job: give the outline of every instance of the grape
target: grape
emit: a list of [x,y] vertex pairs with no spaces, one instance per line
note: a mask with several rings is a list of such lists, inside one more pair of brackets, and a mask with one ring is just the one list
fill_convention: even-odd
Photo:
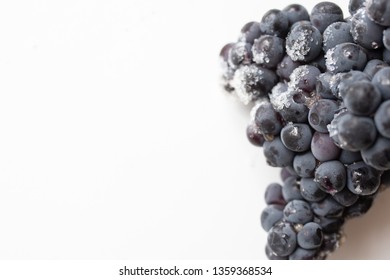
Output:
[[390,50],[389,50],[385,48],[383,51],[382,56],[384,62],[388,64],[390,64]]
[[283,218],[283,206],[279,205],[268,205],[263,211],[260,218],[261,224],[261,225],[265,231],[269,231],[275,224]]
[[332,196],[328,195],[325,199],[319,202],[315,202],[311,203],[311,206],[313,213],[320,217],[333,218],[337,218],[342,217],[345,207],[340,204],[334,200]]
[[383,43],[386,49],[389,50],[390,50],[390,28],[386,28],[388,29],[384,30],[383,35]]
[[345,93],[343,97],[344,103],[347,109],[352,113],[356,115],[368,116],[375,112],[381,101],[381,94],[379,90],[370,82],[361,81],[363,82],[358,82],[351,84],[345,89]]
[[380,170],[389,170],[390,168],[390,139],[389,139],[382,137],[378,137],[374,144],[370,147],[367,149],[361,151],[362,157],[365,163],[372,167],[377,169]]
[[262,66],[268,68],[275,68],[282,59],[284,55],[284,40],[278,37],[269,35],[262,35],[259,39],[255,39],[252,49],[253,57],[253,61]]
[[385,67],[388,67],[389,65],[383,61],[378,59],[373,59],[369,61],[368,61],[364,69],[364,73],[368,75],[371,80],[377,72]]
[[294,61],[287,55],[285,55],[283,59],[281,61],[277,66],[276,74],[282,79],[288,81],[290,80],[290,76],[294,69],[301,65],[300,64],[300,63],[296,61]]
[[250,65],[244,65],[238,68],[235,72],[232,83],[231,83],[237,95],[244,104],[247,104],[251,101],[257,100],[261,97],[265,96],[270,92],[272,88],[278,81],[276,74],[272,71],[268,69],[252,64]]
[[273,108],[271,103],[267,101],[263,101],[258,104],[259,105],[254,108],[256,108],[254,121],[260,131],[267,140],[270,136],[278,135],[282,128],[282,124],[280,120],[280,116],[277,114]]
[[243,42],[236,42],[230,49],[228,56],[228,60],[229,66],[233,68],[237,68],[240,64],[247,65],[251,63],[252,57],[251,44],[250,44]]
[[378,109],[375,114],[374,121],[375,119],[375,124],[377,128],[379,133],[383,136],[387,138],[390,138],[390,100],[386,100],[388,101],[383,102]]
[[338,109],[338,105],[335,101],[326,99],[320,99],[313,105],[309,112],[308,117],[309,124],[317,131],[323,133],[327,133],[328,131],[327,127],[331,122],[333,118],[335,113]]
[[288,202],[284,208],[283,213],[285,220],[291,223],[300,224],[304,224],[312,220],[313,218],[313,213],[309,204],[306,202],[302,200],[293,200],[289,202]]
[[351,15],[353,15],[355,12],[361,8],[363,8],[366,1],[367,0],[350,0],[348,8]]
[[281,171],[280,176],[282,181],[285,182],[289,177],[293,177],[295,178],[299,176],[295,173],[294,169],[293,171],[290,167],[284,167],[286,168],[282,168]]
[[307,121],[307,117],[309,109],[302,101],[304,98],[302,92],[296,90],[288,89],[287,91],[283,92],[272,91],[272,94],[269,95],[270,101],[275,109],[282,117],[285,122],[303,123]]
[[289,124],[284,127],[281,131],[281,140],[286,148],[292,151],[297,152],[302,152],[307,151],[310,147],[310,142],[312,137],[311,128],[306,124],[302,124],[297,123],[293,124]]
[[309,93],[313,91],[315,88],[317,80],[318,75],[322,74],[321,73],[319,69],[317,67],[309,65],[304,65],[298,67],[294,69],[290,76],[290,80],[289,85],[290,88],[299,89]]
[[315,158],[320,161],[326,161],[333,160],[338,158],[340,154],[340,150],[334,143],[332,139],[333,138],[330,138],[328,133],[323,133],[315,132],[312,139],[311,144],[311,150]]
[[297,24],[292,27],[286,39],[286,49],[287,53],[293,61],[298,61],[307,62],[311,61],[317,57],[321,53],[322,37],[320,31],[312,25],[307,23],[305,24]]
[[282,205],[284,206],[286,203],[283,197],[282,191],[282,187],[280,184],[276,183],[272,183],[268,185],[265,192],[265,201],[267,205],[273,204]]
[[[356,116],[349,113],[346,113],[336,119],[336,117],[332,122],[336,121],[337,125],[337,131],[338,143],[341,148],[351,151],[359,151],[369,147],[375,142],[377,133],[376,130],[375,125],[372,119],[367,117]],[[359,137],[356,136],[359,135]]]
[[351,24],[346,22],[334,22],[326,28],[323,34],[323,50],[325,53],[330,49],[341,43],[352,43],[354,42],[352,36],[350,32],[351,26]]
[[346,72],[352,70],[361,70],[366,66],[367,56],[363,49],[360,46],[353,43],[344,43],[337,45],[333,48],[328,50],[325,56],[326,58],[326,64],[327,70],[333,73]]
[[340,79],[335,90],[336,95],[340,98],[343,99],[347,89],[351,85],[357,82],[361,82],[365,81],[370,82],[370,77],[366,73],[359,71],[355,71],[353,70],[345,73],[341,73],[337,74]]
[[371,207],[372,206],[374,197],[372,196],[359,196],[359,199],[350,207],[346,208],[346,210],[344,214],[345,218],[349,218],[358,217],[366,213]]
[[380,180],[382,172],[371,167],[361,161],[350,165],[347,168],[347,186],[349,190],[353,193],[360,195],[371,195],[375,193],[378,189],[380,185]]
[[285,180],[282,190],[283,197],[286,202],[289,202],[293,200],[298,200],[302,199],[301,192],[300,193],[299,183],[297,178],[293,176],[291,176]]
[[267,140],[263,145],[263,152],[268,164],[271,166],[278,167],[282,167],[291,166],[293,161],[294,156],[294,152],[286,148],[283,144],[279,137],[276,137],[274,140],[269,142]]
[[307,10],[304,6],[297,4],[293,4],[289,5],[282,10],[287,17],[288,18],[289,26],[290,26],[296,22],[304,20],[309,20],[309,14]]
[[264,137],[259,128],[254,122],[252,122],[247,126],[246,133],[247,137],[250,143],[256,146],[262,147],[265,141]]
[[327,195],[327,193],[321,190],[318,183],[314,181],[314,178],[302,178],[300,182],[300,189],[302,197],[307,201],[316,202],[323,200]]
[[297,241],[299,246],[304,249],[313,249],[317,248],[321,246],[323,241],[323,232],[321,226],[316,223],[312,222],[310,222],[305,224],[297,236]]
[[385,67],[376,72],[372,79],[372,83],[379,89],[382,95],[382,98],[386,100],[390,99],[390,67]]
[[317,216],[315,220],[321,227],[324,233],[325,233],[324,238],[324,244],[326,241],[327,234],[335,233],[339,232],[342,225],[344,224],[345,220],[343,217],[339,217],[331,218],[321,216]]
[[325,72],[325,73],[320,74],[317,79],[316,86],[316,91],[322,98],[327,99],[336,99],[336,97],[333,93],[331,89],[331,81],[334,75],[333,74],[329,72]]
[[344,164],[348,165],[362,160],[361,154],[360,151],[356,152],[353,152],[345,150],[341,150],[340,156],[338,160]]
[[281,11],[276,9],[272,9],[265,13],[261,20],[260,25],[261,31],[265,34],[277,36],[282,38],[283,37],[287,34],[289,25],[289,20],[286,14],[285,13]]
[[390,2],[387,0],[368,0],[366,8],[368,13],[369,17],[377,23],[384,26],[390,26]]
[[317,4],[313,7],[313,8],[310,15],[310,20],[315,27],[322,33],[326,28],[326,27],[335,22],[342,21],[343,19],[343,13],[340,7],[337,5],[333,3],[329,2],[321,2]]
[[267,242],[270,249],[278,256],[287,256],[291,254],[295,249],[297,245],[296,234],[291,224],[284,222],[279,222],[273,227],[271,229],[268,234]]
[[263,35],[260,29],[260,23],[258,22],[249,22],[243,26],[241,30],[241,34],[239,38],[239,41],[242,41],[251,44],[253,44],[255,39],[259,38],[262,34]]
[[316,160],[312,153],[309,150],[308,152],[296,154],[293,161],[293,167],[298,176],[305,178],[314,176],[314,171],[316,167]]
[[375,23],[369,18],[367,14],[366,9],[360,8],[353,16],[351,22],[351,33],[354,40],[357,43],[361,46],[367,49],[377,49],[383,47],[382,33],[384,29],[383,27]]
[[345,187],[346,183],[346,171],[344,165],[340,162],[336,160],[331,161],[323,162],[317,168],[315,172],[315,181],[319,183],[319,187],[324,191],[331,194],[334,194],[340,191]]
[[265,249],[265,253],[268,259],[271,260],[286,260],[289,258],[285,257],[277,256],[268,245],[267,245]]
[[333,196],[334,200],[336,201],[343,206],[348,207],[352,205],[358,200],[359,196],[355,193],[351,192],[348,188],[344,188],[344,189],[337,193]]
[[317,253],[317,251],[315,250],[311,250],[305,249],[298,247],[294,252],[290,254],[289,259],[290,260],[312,260],[315,256]]

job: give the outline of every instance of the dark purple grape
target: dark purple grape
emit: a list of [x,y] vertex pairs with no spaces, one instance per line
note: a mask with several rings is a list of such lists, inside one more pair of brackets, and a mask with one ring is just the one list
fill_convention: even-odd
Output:
[[285,206],[286,202],[283,197],[282,191],[282,187],[280,184],[276,183],[272,183],[267,186],[264,197],[267,205],[274,204]]
[[323,50],[325,53],[330,49],[341,43],[352,43],[354,42],[352,36],[350,32],[351,26],[351,24],[346,22],[334,22],[326,28],[323,34]]
[[390,170],[386,170],[388,171],[384,171],[381,177],[381,184],[380,188],[383,189],[385,189],[390,188]]
[[372,167],[377,169],[380,170],[389,170],[390,168],[390,139],[389,139],[382,137],[378,137],[374,144],[370,147],[367,149],[361,151],[362,157],[365,163]]
[[358,200],[359,196],[356,194],[351,192],[348,188],[344,188],[344,189],[337,193],[333,196],[334,200],[336,201],[343,206],[348,207],[352,205]]
[[322,49],[322,36],[320,32],[317,28],[310,24],[295,24],[291,29],[286,39],[286,49],[287,53],[293,61],[309,62],[315,59],[320,53]]
[[360,82],[356,82],[346,87],[343,99],[345,105],[348,111],[356,115],[366,116],[370,116],[371,114],[375,112],[380,103],[382,98],[380,91],[370,82],[362,81]]
[[272,93],[269,97],[272,104],[274,108],[282,117],[285,122],[302,123],[306,122],[309,109],[302,101],[305,97],[302,92],[295,90],[289,89],[285,92],[272,91]]
[[301,65],[300,63],[291,59],[290,56],[286,55],[285,55],[281,62],[277,65],[277,67],[276,74],[282,79],[288,81],[290,80],[290,76],[294,69],[295,69]]
[[339,157],[339,161],[346,165],[347,165],[358,162],[358,161],[362,161],[362,159],[360,151],[354,152],[349,151],[345,150],[341,150],[340,156]]
[[309,65],[313,66],[319,69],[321,73],[326,72],[327,68],[326,67],[326,61],[324,55],[325,54],[321,52],[316,58],[309,63]]
[[307,151],[310,147],[310,142],[312,137],[312,133],[310,128],[307,124],[301,123],[295,123],[291,124],[287,124],[281,131],[280,138],[285,147],[292,151],[297,152],[302,152]]
[[320,225],[314,222],[309,222],[304,225],[302,229],[298,232],[297,239],[298,244],[301,248],[306,249],[313,249],[317,248],[321,246],[323,241],[323,233],[322,229]]
[[270,249],[268,245],[267,245],[265,249],[265,253],[266,255],[269,260],[288,260],[288,258],[286,257],[277,256],[272,250],[273,249]]
[[351,33],[353,38],[356,43],[363,47],[367,49],[377,49],[382,47],[383,45],[382,37],[383,27],[377,24],[370,19],[367,14],[366,9],[361,8],[354,14],[351,20]]
[[389,50],[385,48],[383,50],[382,57],[383,61],[388,64],[390,64],[390,50]]
[[244,42],[236,42],[230,49],[228,56],[228,60],[229,66],[235,69],[241,64],[246,65],[250,64],[252,60],[252,50],[251,52],[252,45]]
[[328,131],[327,127],[331,122],[333,118],[335,113],[339,108],[338,104],[335,101],[327,99],[320,99],[312,106],[309,112],[308,117],[309,124],[317,131],[323,133],[327,133]]
[[331,49],[327,51],[326,56],[325,54],[327,70],[333,73],[346,72],[352,70],[361,70],[365,67],[367,60],[367,56],[364,50],[360,46],[353,43],[342,43]]
[[384,30],[383,35],[383,41],[384,47],[388,50],[390,50],[390,28],[386,28],[388,29]]
[[318,183],[314,181],[314,178],[302,178],[300,182],[300,186],[301,196],[306,200],[312,202],[317,202],[323,200],[327,195],[327,193],[321,190]]
[[352,206],[345,208],[344,216],[348,219],[348,218],[352,218],[361,216],[368,212],[372,205],[373,204],[374,196],[359,196],[359,198]]
[[311,12],[310,16],[310,20],[315,27],[322,33],[326,28],[326,27],[335,22],[343,21],[344,16],[342,11],[340,7],[334,3],[330,2],[324,2],[326,1],[318,3],[314,6]]
[[290,167],[285,167],[281,169],[281,173],[280,176],[282,181],[285,182],[289,177],[293,177],[295,178],[299,176],[295,173],[294,169],[293,171]]
[[[352,151],[359,151],[369,147],[373,144],[376,139],[377,132],[372,118],[357,116],[353,115],[349,113],[347,113],[335,118],[332,122],[333,124],[334,120],[337,124],[337,142],[340,147],[347,150]],[[335,140],[335,138],[332,139]]]
[[352,15],[358,10],[361,8],[364,8],[364,3],[365,5],[366,0],[350,0],[349,3],[349,4],[348,8],[351,15]]
[[279,137],[277,137],[272,141],[268,142],[268,141],[263,144],[263,152],[268,164],[271,166],[276,167],[282,167],[291,166],[293,161],[294,156],[294,152],[286,148],[283,144]]
[[320,98],[329,99],[336,99],[336,97],[333,93],[331,89],[331,82],[334,75],[330,72],[326,72],[321,74],[320,74],[317,79],[316,86],[316,92],[322,97]]
[[260,24],[259,22],[255,22],[251,21],[253,22],[249,22],[243,26],[241,30],[241,34],[239,38],[239,41],[242,41],[251,44],[253,44],[255,39],[259,38],[262,34],[263,35],[260,29]]
[[390,67],[386,67],[384,68],[383,68],[376,73],[375,74],[372,79],[372,83],[380,90],[383,99],[386,100],[390,99]]
[[381,104],[375,114],[374,118],[376,127],[381,135],[387,138],[390,138],[390,100],[387,100]]
[[301,177],[305,178],[314,176],[314,171],[316,167],[316,160],[312,153],[309,150],[308,152],[296,154],[293,161],[293,167],[296,173]]
[[361,161],[350,165],[347,168],[347,186],[349,190],[353,193],[360,195],[370,195],[374,194],[379,189],[382,172],[371,167]]
[[278,81],[276,74],[272,71],[268,69],[252,64],[250,65],[244,65],[240,67],[235,71],[233,79],[231,85],[234,89],[237,95],[244,104],[248,104],[250,102],[258,99],[265,96],[270,92],[272,88]]
[[278,256],[287,256],[291,254],[295,249],[297,245],[297,240],[296,234],[293,227],[290,223],[283,222],[279,222],[269,231],[267,241],[269,247],[274,254]]
[[369,61],[368,61],[364,69],[364,73],[368,75],[371,80],[377,72],[385,67],[388,67],[389,65],[383,61],[378,59],[373,59]]
[[340,148],[335,145],[331,137],[330,137],[328,133],[323,133],[315,132],[312,139],[311,144],[311,150],[315,158],[320,161],[326,161],[333,160],[338,158],[340,154]]
[[291,223],[298,224],[304,224],[313,220],[313,213],[309,204],[306,202],[302,200],[293,200],[289,202],[288,202],[284,208],[283,212],[284,218],[287,221]]
[[309,65],[303,65],[294,69],[290,76],[290,80],[289,85],[290,88],[303,90],[305,92],[309,93],[313,91],[314,90],[316,86],[317,78],[321,73],[319,69],[317,67]]
[[290,254],[289,259],[290,260],[313,260],[318,252],[316,251],[318,250],[311,250],[305,249],[298,247],[294,252]]
[[268,231],[278,222],[283,218],[283,206],[279,205],[269,205],[262,211],[261,215],[260,220],[262,228],[266,231]]
[[336,160],[331,161],[323,162],[317,168],[315,172],[315,181],[319,183],[319,187],[324,191],[331,194],[334,194],[340,191],[345,187],[346,183],[346,171],[344,166],[341,162]]
[[346,220],[342,217],[338,217],[330,218],[321,216],[317,216],[319,217],[316,217],[315,222],[319,224],[325,234],[324,237],[324,243],[326,242],[326,238],[328,235],[329,234],[334,233],[338,233],[343,225],[345,221]]
[[282,188],[282,192],[284,200],[287,202],[289,202],[293,200],[298,200],[302,199],[301,193],[300,190],[298,178],[293,176],[286,179]]
[[319,202],[315,202],[311,203],[311,207],[314,214],[320,217],[333,218],[337,218],[342,217],[345,207],[340,204],[334,200],[332,196],[328,195],[330,196],[327,197],[323,200]]
[[259,39],[255,39],[254,43],[252,47],[253,61],[262,66],[270,69],[275,68],[282,59],[284,55],[284,40],[278,37],[269,35],[262,35]]
[[370,18],[371,19],[377,23],[384,26],[390,26],[390,2],[387,0],[368,0],[366,5],[366,9],[368,14]]
[[253,122],[252,122],[247,126],[246,133],[247,137],[250,143],[256,146],[262,147],[265,141],[264,137],[261,132],[258,126]]
[[254,121],[260,131],[267,140],[271,136],[271,140],[274,135],[278,135],[282,128],[282,124],[280,120],[280,116],[277,113],[273,108],[271,103],[267,101],[261,101],[255,108],[255,116]]
[[275,9],[270,10],[264,14],[260,23],[261,29],[261,31],[265,34],[277,36],[283,38],[285,37],[288,31],[289,25],[289,21],[287,15],[283,12],[279,10]]
[[365,81],[370,82],[370,78],[366,73],[359,71],[355,71],[353,70],[345,73],[341,73],[337,74],[339,79],[340,79],[337,85],[337,89],[335,92],[338,97],[342,99],[343,99],[347,89],[351,85],[357,82],[361,82]]
[[306,8],[303,6],[299,4],[292,4],[290,5],[289,5],[282,10],[286,15],[288,19],[289,23],[289,27],[290,26],[296,22],[304,20],[309,20],[309,14]]

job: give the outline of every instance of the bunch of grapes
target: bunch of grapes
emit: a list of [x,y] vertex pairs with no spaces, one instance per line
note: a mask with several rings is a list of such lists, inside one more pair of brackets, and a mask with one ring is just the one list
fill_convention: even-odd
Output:
[[324,259],[339,246],[343,236],[341,231],[345,220],[362,215],[369,210],[377,194],[390,184],[390,0],[350,0],[349,5],[350,16],[345,18],[340,7],[330,2],[321,2],[314,6],[310,14],[303,5],[293,4],[281,10],[274,9],[267,12],[259,22],[250,22],[244,25],[237,41],[223,46],[220,55],[222,63],[224,88],[230,93],[235,94],[242,102],[253,106],[247,131],[248,140],[256,146],[260,146],[269,165],[282,168],[281,174],[282,184],[274,183],[268,185],[265,194],[266,207],[261,214],[261,225],[268,233],[266,254],[269,259]]

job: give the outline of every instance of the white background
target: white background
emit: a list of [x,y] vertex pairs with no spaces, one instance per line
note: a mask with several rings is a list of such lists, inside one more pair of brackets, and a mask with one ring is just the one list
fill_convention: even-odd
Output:
[[[92,1],[82,0],[42,1],[0,1],[0,259],[264,259],[265,234],[259,225],[259,215],[264,206],[263,195],[265,186],[272,181],[279,181],[279,170],[266,166],[261,150],[250,145],[245,134],[249,110],[222,91],[219,82],[219,50],[225,43],[236,40],[242,26],[248,21],[257,20],[270,8],[281,9],[292,1],[173,1]],[[368,216],[350,222],[347,226],[348,242],[332,258],[390,258],[390,224],[388,220],[390,193],[383,193]],[[310,10],[317,1],[299,1]],[[348,1],[335,1],[346,11]]]

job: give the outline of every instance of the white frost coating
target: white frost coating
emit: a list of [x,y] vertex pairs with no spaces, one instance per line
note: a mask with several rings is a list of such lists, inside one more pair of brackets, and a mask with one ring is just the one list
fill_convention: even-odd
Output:
[[[234,50],[236,54],[239,58],[240,61],[242,61],[245,57],[246,48],[245,50],[246,43],[244,42],[238,42],[234,47],[229,50],[229,53],[233,51]],[[228,62],[229,64],[233,69],[237,67],[231,60],[231,55],[229,54],[228,58]]]
[[254,53],[253,57],[253,61],[254,61],[259,64],[262,64],[269,63],[270,59],[269,58],[266,54],[266,53],[262,51],[260,52]]
[[338,59],[337,58],[334,53],[335,48],[332,48],[328,50],[325,55],[325,61],[327,70],[331,72],[335,71],[337,69],[336,64]]
[[354,190],[359,194],[363,192],[361,188],[360,179],[362,177],[362,173],[358,172],[359,171],[354,171],[353,176],[352,174],[352,178],[356,178],[355,182],[355,186]]
[[235,90],[236,94],[242,103],[246,105],[251,101],[252,101],[254,97],[252,93],[248,92],[250,86],[254,86],[259,83],[261,79],[259,78],[263,76],[262,70],[257,67],[253,65],[243,66],[236,70],[231,84]]
[[290,132],[290,135],[294,137],[297,137],[298,135],[298,131],[299,133],[298,129],[299,128],[295,126]]
[[288,84],[289,88],[298,89],[299,89],[299,85],[298,84],[301,79],[309,74],[309,68],[307,65],[303,65],[294,69],[292,73],[290,75],[290,81]]
[[312,30],[306,30],[306,29],[301,32],[299,32],[299,37],[295,40],[293,42],[291,48],[287,43],[286,50],[287,53],[293,61],[303,61],[310,50],[310,39],[313,32]]
[[280,92],[274,91],[271,92],[273,93],[269,95],[270,101],[272,105],[275,110],[280,112],[282,110],[290,107],[292,102],[292,91],[291,91],[287,89],[287,91]]

